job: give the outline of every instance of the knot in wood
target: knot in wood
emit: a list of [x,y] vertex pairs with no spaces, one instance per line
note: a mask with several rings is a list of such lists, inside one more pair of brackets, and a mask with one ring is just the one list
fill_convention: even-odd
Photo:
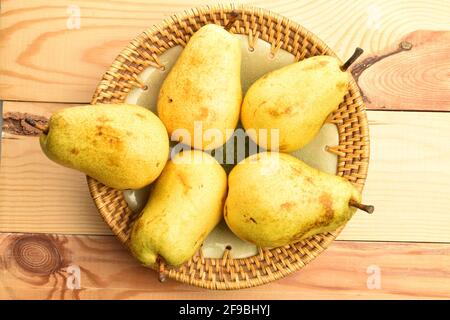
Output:
[[413,46],[412,43],[411,43],[407,41],[403,41],[401,42],[400,43],[400,48],[403,50],[411,50]]
[[12,245],[12,251],[14,259],[20,267],[26,271],[41,275],[49,275],[60,269],[62,264],[62,260],[59,251],[53,242],[48,237],[37,235],[31,235],[22,237],[14,241]]

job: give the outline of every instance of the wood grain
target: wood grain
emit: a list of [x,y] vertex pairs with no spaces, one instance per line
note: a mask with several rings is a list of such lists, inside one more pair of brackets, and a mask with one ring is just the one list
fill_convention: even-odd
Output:
[[367,108],[372,109],[417,110],[432,110],[441,111],[450,110],[450,32],[422,31],[416,31],[409,34],[398,43],[381,52],[364,57],[352,68],[352,72],[362,92]]
[[[0,230],[19,232],[55,232],[89,234],[93,233],[110,234],[109,230],[98,214],[88,191],[85,175],[74,170],[65,168],[54,163],[45,157],[40,148],[38,138],[20,135],[16,135],[5,132],[2,138],[2,154],[0,166]],[[25,113],[46,119],[52,112],[69,105],[30,103],[13,103],[5,102],[3,106],[4,116],[13,112]]]
[[[364,198],[365,202],[375,205],[376,210],[372,216],[358,211],[338,239],[346,240],[407,241],[450,242],[450,165],[450,113],[433,113],[368,111],[368,115],[371,132],[371,160]],[[37,138],[8,134],[2,140],[2,158],[0,175],[0,232],[30,232],[84,234],[112,234],[99,217],[90,197],[83,174],[57,165],[46,158],[40,150]],[[38,116],[48,117],[50,112],[69,105],[32,103],[4,102],[4,113],[15,112],[28,113]]]
[[0,234],[0,299],[127,299],[131,298],[142,299],[154,298],[165,299],[295,299],[337,299],[382,298],[390,299],[409,298],[450,298],[450,244],[424,244],[336,242],[325,252],[303,269],[279,281],[259,287],[231,292],[209,291],[181,284],[174,281],[159,283],[155,272],[140,266],[113,236],[78,236],[18,234]]
[[341,239],[441,242],[450,242],[450,113],[417,112],[369,111],[368,115],[371,141],[371,152],[369,170],[364,191],[364,201],[374,205],[376,209],[375,214],[369,215],[358,212],[351,220],[340,236]]
[[[49,5],[47,0],[27,0],[23,1],[3,0],[0,16],[0,99],[10,100],[65,102],[89,102],[99,79],[125,45],[142,31],[172,14],[194,6],[217,3],[227,3],[230,1],[196,0],[169,0],[164,3],[144,0],[98,1],[82,1],[56,0]],[[435,0],[431,1],[417,0],[410,1],[364,0],[350,3],[345,0],[331,1],[323,0],[295,1],[282,0],[278,1],[242,1],[242,2],[269,9],[300,23],[323,39],[340,57],[345,58],[351,54],[356,46],[361,46],[369,53],[380,52],[388,47],[399,43],[400,39],[409,33],[418,30],[449,30],[450,2]],[[80,17],[80,29],[74,28],[78,8]],[[426,76],[448,79],[444,71],[439,71],[437,75]]]

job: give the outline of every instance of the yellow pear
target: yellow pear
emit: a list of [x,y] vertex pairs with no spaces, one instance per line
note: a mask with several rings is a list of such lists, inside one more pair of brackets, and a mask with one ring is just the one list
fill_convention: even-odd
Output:
[[231,135],[238,122],[242,97],[240,76],[241,58],[241,47],[238,38],[218,25],[208,24],[199,29],[191,38],[165,80],[160,90],[157,106],[158,114],[165,125],[172,140],[177,140],[199,149],[208,150],[217,148],[224,144]]
[[40,142],[43,152],[52,160],[64,166],[81,171],[108,186],[119,189],[138,189],[151,183],[159,176],[168,158],[169,148],[168,134],[163,124],[153,113],[146,109],[135,105],[119,104],[95,105],[80,106],[64,109],[53,114],[50,119],[48,126],[40,137]]
[[222,217],[222,211],[227,189],[227,180],[225,171],[213,157],[201,151],[194,150],[192,151],[183,151],[175,156],[168,162],[161,175],[156,182],[145,207],[133,225],[129,242],[129,246],[133,254],[143,265],[156,268],[158,264],[158,257],[171,265],[179,265],[190,259],[200,247],[207,236],[220,221]]
[[255,82],[246,93],[242,106],[241,115],[241,121],[249,136],[262,147],[272,151],[291,152],[303,147],[315,137],[330,113],[336,110],[347,92],[350,78],[349,73],[344,71],[363,51],[358,49],[352,57],[343,67],[338,59],[330,56],[314,56],[266,74]]
[[225,220],[231,230],[240,238],[262,247],[274,247],[294,243],[319,233],[333,231],[346,223],[352,216],[355,210],[351,205],[372,212],[374,207],[362,205],[360,192],[348,181],[341,177],[324,173],[307,165],[291,155],[273,152],[265,152],[248,157],[233,168],[228,179],[229,188],[224,211]]

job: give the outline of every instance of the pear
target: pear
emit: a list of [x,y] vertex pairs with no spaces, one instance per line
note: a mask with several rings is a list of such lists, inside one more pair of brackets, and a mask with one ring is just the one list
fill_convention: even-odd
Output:
[[143,265],[156,268],[161,261],[165,261],[169,265],[179,265],[190,259],[200,247],[207,236],[222,219],[222,212],[227,190],[227,180],[225,171],[213,157],[208,154],[198,150],[191,150],[181,152],[173,157],[167,164],[162,173],[155,183],[147,203],[140,216],[133,224],[129,244],[132,253]]
[[354,55],[342,66],[338,59],[330,56],[314,56],[266,74],[255,82],[246,93],[242,106],[241,115],[241,121],[249,136],[263,148],[274,151],[291,152],[300,149],[313,139],[319,131],[329,114],[337,109],[348,90],[350,75],[345,70],[363,51],[358,48]]
[[218,25],[208,24],[199,29],[191,38],[173,67],[164,81],[159,93],[157,105],[158,115],[166,127],[172,140],[181,141],[185,144],[199,149],[208,150],[220,147],[229,139],[238,123],[242,97],[240,76],[241,58],[241,47],[239,39]]
[[230,229],[240,238],[262,247],[274,247],[294,243],[320,233],[333,231],[346,223],[352,216],[355,210],[353,206],[372,212],[374,207],[362,205],[360,192],[348,181],[341,177],[325,173],[311,167],[291,155],[273,152],[264,152],[249,157],[235,166],[229,175],[228,184],[229,188],[224,211],[225,220]]
[[118,189],[138,189],[151,183],[159,176],[168,158],[169,150],[168,134],[164,126],[155,114],[140,106],[123,104],[112,104],[110,105],[94,105],[80,106],[64,109],[53,114],[49,121],[48,127],[44,129],[40,139],[41,148],[48,158],[64,166],[81,171],[108,186]]

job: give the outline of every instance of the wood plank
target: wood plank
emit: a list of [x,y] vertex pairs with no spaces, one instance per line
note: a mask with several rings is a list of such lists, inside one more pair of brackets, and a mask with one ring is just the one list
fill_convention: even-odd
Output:
[[368,115],[371,141],[371,153],[367,183],[364,192],[364,201],[375,205],[376,209],[374,215],[367,215],[359,212],[355,215],[341,234],[340,239],[443,242],[450,242],[450,113],[414,112],[397,112],[369,111]]
[[[4,130],[1,143],[2,149],[0,168],[0,230],[18,232],[53,232],[91,234],[111,234],[109,228],[104,224],[97,211],[88,191],[85,175],[76,171],[60,166],[46,158],[40,149],[38,137],[11,134],[12,129]],[[29,114],[36,118],[47,118],[54,111],[69,106],[58,104],[23,103],[13,103],[5,102],[3,106],[4,116],[4,127],[8,124],[12,126],[10,118],[14,113]]]
[[440,244],[370,243],[338,241],[316,259],[300,271],[278,281],[262,286],[233,292],[209,291],[171,281],[159,283],[155,272],[140,266],[113,236],[80,236],[13,234],[0,234],[0,284],[3,290],[0,291],[0,299],[126,299],[130,298],[145,299],[151,298],[168,299],[315,299],[356,299],[383,298],[387,299],[430,298],[450,298],[450,244]]
[[[6,0],[2,2],[0,24],[0,100],[14,100],[67,102],[88,102],[100,78],[112,61],[126,44],[145,29],[161,21],[172,14],[194,6],[217,3],[211,0],[170,0],[165,3],[142,0],[100,1],[89,1],[77,2],[78,7],[74,6],[74,2],[67,0],[54,0],[50,6],[45,0],[21,1]],[[450,12],[450,3],[436,0],[430,1],[419,0],[413,1],[364,0],[349,4],[348,0],[331,1],[326,0],[253,2],[248,0],[241,3],[249,3],[272,10],[300,23],[318,35],[343,58],[348,57],[356,46],[362,46],[369,53],[381,52],[392,45],[397,45],[402,37],[415,30],[450,30],[448,19]],[[428,77],[444,77],[448,82],[448,75],[440,72]],[[77,28],[77,16],[80,16],[80,29]],[[222,4],[230,1],[222,0]]]
[[424,31],[416,31],[406,36],[398,43],[376,54],[372,54],[364,58],[352,68],[352,72],[361,90],[367,109],[420,110],[434,110],[441,111],[450,110],[450,75],[449,71],[450,43],[450,32]]
[[[404,241],[450,242],[450,221],[449,217],[450,199],[450,128],[450,113],[433,113],[368,111],[371,140],[371,161],[364,199],[368,203],[375,204],[376,210],[372,216],[358,211],[338,239],[345,240]],[[2,159],[0,171],[0,232],[30,232],[84,234],[112,234],[99,217],[90,197],[83,174],[54,164],[42,154],[36,137],[6,134],[2,141]],[[30,103],[4,102],[4,116],[9,112],[29,113],[38,116],[48,117],[50,112],[69,105]]]

